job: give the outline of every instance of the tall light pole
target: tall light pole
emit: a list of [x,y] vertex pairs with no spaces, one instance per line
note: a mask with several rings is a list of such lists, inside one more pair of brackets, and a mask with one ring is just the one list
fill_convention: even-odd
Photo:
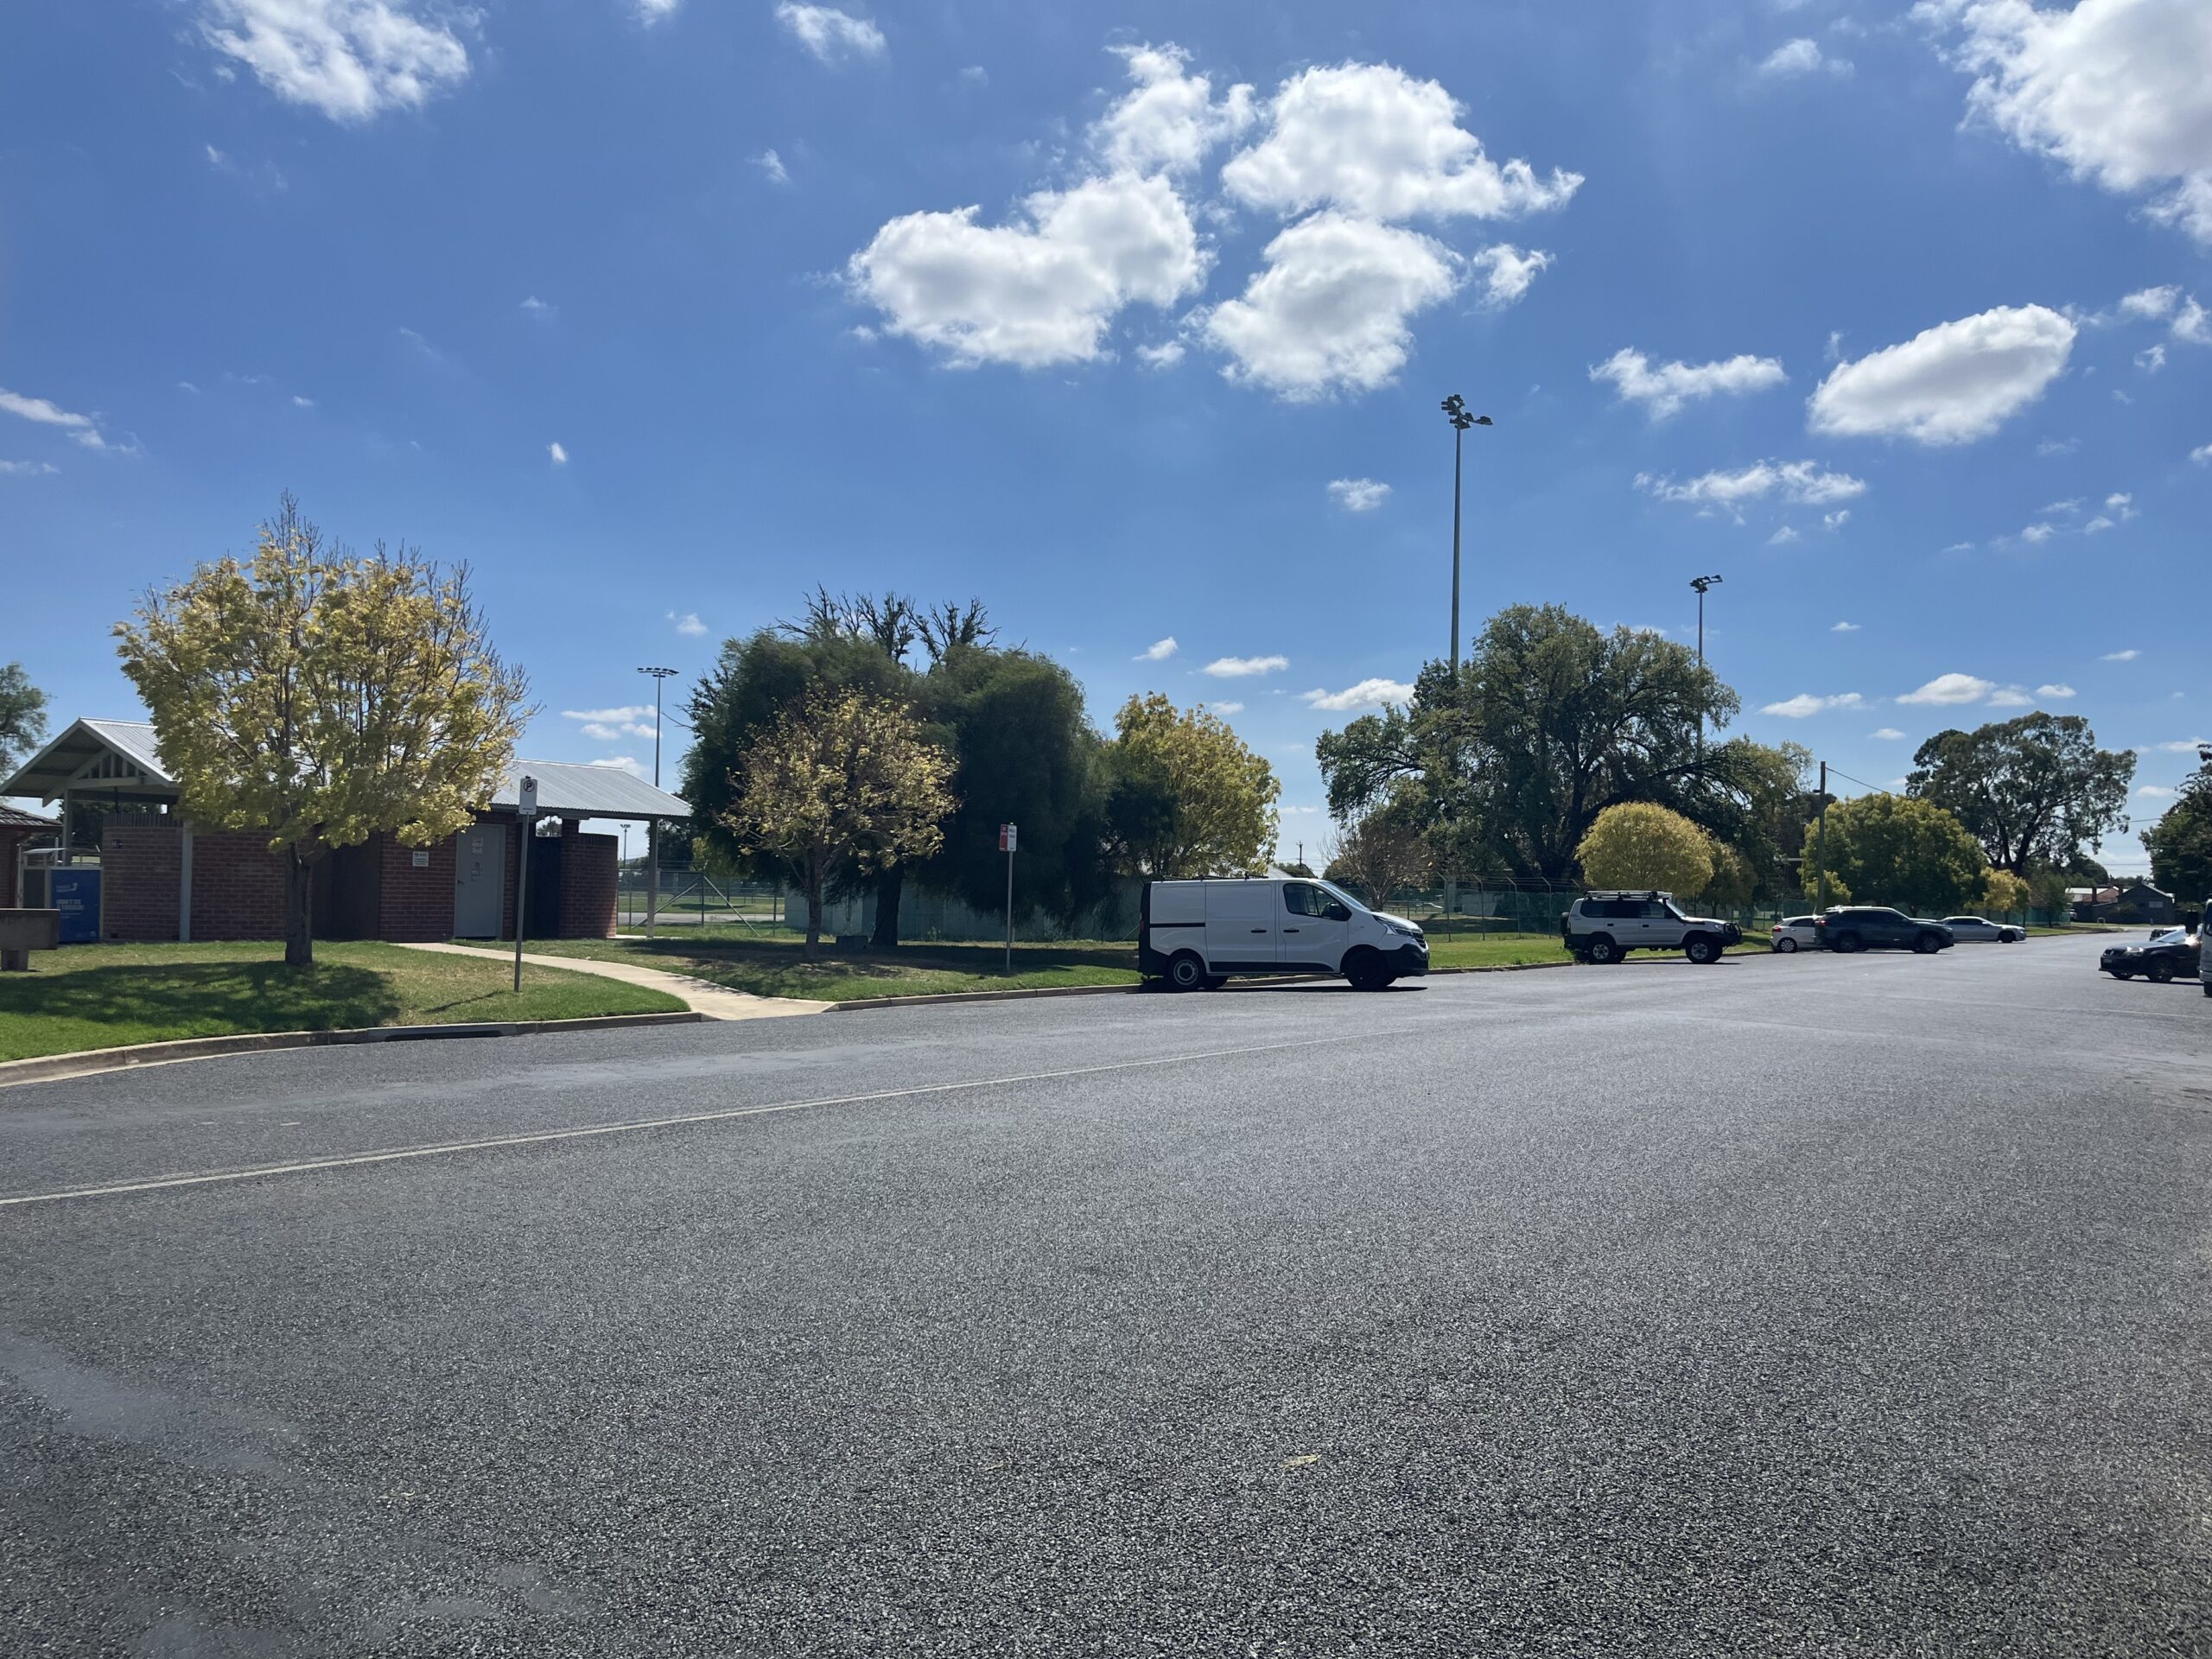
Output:
[[1450,617],[1451,633],[1449,659],[1454,688],[1457,684],[1460,643],[1461,542],[1461,491],[1463,471],[1462,450],[1464,433],[1470,426],[1492,426],[1490,416],[1470,415],[1461,397],[1455,393],[1443,400],[1441,406],[1455,432],[1452,591]]
[[[655,679],[655,709],[653,783],[657,790],[660,783],[662,702],[664,682],[680,671],[670,667],[647,666],[637,671]],[[654,937],[658,893],[658,833],[659,818],[656,816],[649,817],[648,880],[646,928],[648,938]]]
[[1698,659],[1701,669],[1705,664],[1704,627],[1705,598],[1710,588],[1722,582],[1723,579],[1719,574],[1692,578],[1690,584],[1698,594]]

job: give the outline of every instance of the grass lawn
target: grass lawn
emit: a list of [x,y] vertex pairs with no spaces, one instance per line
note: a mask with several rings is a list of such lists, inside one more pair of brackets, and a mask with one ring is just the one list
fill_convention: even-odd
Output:
[[525,968],[521,993],[513,993],[509,964],[367,943],[316,943],[315,966],[297,971],[284,967],[281,943],[73,946],[30,955],[31,973],[0,975],[0,1061],[110,1046],[245,1033],[351,1028],[389,1025],[554,1020],[621,1014],[682,1011],[681,1001],[657,991],[582,974]]
[[1004,946],[985,944],[912,943],[890,953],[842,952],[825,940],[819,961],[805,963],[801,938],[730,937],[721,930],[671,929],[648,941],[641,936],[605,940],[530,941],[530,952],[630,963],[693,976],[733,989],[761,995],[846,1001],[887,996],[1088,985],[1135,984],[1139,978],[1134,943],[1084,941],[1014,945],[1013,975],[1003,971]]

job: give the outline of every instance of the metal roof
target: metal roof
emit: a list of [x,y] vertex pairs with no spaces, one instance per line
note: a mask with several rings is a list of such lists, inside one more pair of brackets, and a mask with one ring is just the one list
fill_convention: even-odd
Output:
[[0,794],[54,801],[87,765],[108,753],[142,778],[143,785],[127,785],[112,779],[86,779],[86,791],[118,790],[125,794],[145,789],[162,796],[174,795],[178,785],[160,762],[153,727],[149,722],[83,719],[73,722],[0,786]]
[[[0,785],[0,795],[55,801],[90,762],[110,754],[144,781],[89,778],[78,785],[87,795],[111,791],[174,797],[179,786],[160,762],[153,727],[150,722],[84,719],[75,721]],[[487,806],[512,810],[518,802],[518,778],[526,772],[538,779],[541,814],[620,819],[682,818],[690,816],[690,804],[617,767],[518,759]]]
[[8,805],[5,802],[0,802],[0,830],[52,830],[59,829],[58,820],[43,817]]
[[518,778],[526,773],[538,779],[538,809],[542,815],[639,819],[689,817],[691,810],[688,802],[620,769],[606,766],[518,760],[511,766],[507,779],[490,804],[493,809],[513,810],[518,802]]

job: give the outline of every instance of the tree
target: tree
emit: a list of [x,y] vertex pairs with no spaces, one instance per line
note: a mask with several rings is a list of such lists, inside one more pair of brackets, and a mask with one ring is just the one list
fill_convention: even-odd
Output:
[[2125,827],[2126,797],[2136,765],[2133,753],[2100,751],[2085,718],[2037,712],[1967,732],[1948,729],[1926,741],[1916,753],[1907,791],[1951,812],[1976,836],[1992,863],[2022,876],[2036,865],[2066,867],[2086,856],[2088,845]]
[[1402,779],[1419,780],[1429,815],[1432,844],[1455,865],[1564,880],[1598,814],[1614,803],[1652,800],[1700,820],[1723,807],[1747,810],[1754,746],[1709,741],[1706,732],[1726,725],[1739,706],[1736,696],[1680,645],[1623,626],[1607,634],[1560,606],[1515,606],[1490,619],[1455,683],[1446,664],[1432,661],[1421,671],[1411,706],[1360,719],[1321,738],[1316,748],[1332,815],[1351,817]]
[[884,869],[935,853],[942,842],[941,823],[957,804],[949,786],[953,764],[942,750],[925,740],[918,721],[895,702],[846,689],[824,688],[785,711],[747,753],[743,794],[724,817],[741,840],[796,868],[809,910],[804,957],[818,958],[823,898],[836,874],[846,869]]
[[123,667],[149,712],[164,762],[181,783],[181,810],[198,822],[261,833],[286,860],[286,963],[312,963],[311,867],[327,852],[391,831],[404,844],[424,846],[465,827],[505,779],[527,709],[525,677],[495,654],[462,566],[443,571],[406,548],[363,559],[324,539],[287,494],[248,566],[225,557],[165,594],[148,593],[134,620],[116,626]]
[[1993,869],[1989,874],[1980,901],[1982,909],[2001,915],[2024,912],[2029,908],[2032,894],[2030,882],[2026,879],[2003,869]]
[[1277,834],[1280,785],[1267,761],[1243,743],[1225,721],[1200,708],[1180,713],[1164,695],[1130,698],[1116,714],[1116,738],[1105,750],[1109,779],[1106,811],[1108,835],[1124,873],[1160,879],[1262,869]]
[[2140,838],[2150,855],[2152,882],[2187,907],[2198,908],[2212,893],[2212,761],[2185,782],[2177,800]]
[[1713,847],[1704,831],[1681,814],[1649,803],[1625,803],[1608,807],[1599,814],[1575,851],[1586,880],[1592,887],[1661,890],[1689,898],[1703,893],[1714,876]]
[[[1983,897],[1990,869],[1979,843],[1954,815],[1925,800],[1904,795],[1876,792],[1831,806],[1827,817],[1826,855],[1831,902],[1847,902],[1845,892],[1860,903],[1891,905],[1914,913],[1937,914],[1955,912]],[[1808,829],[1805,848],[1808,892],[1813,883],[1815,830]]]
[[1415,791],[1402,787],[1395,797],[1363,815],[1344,830],[1327,868],[1327,878],[1353,886],[1372,908],[1386,907],[1399,890],[1425,883],[1433,867],[1433,855],[1425,830]]
[[10,773],[37,750],[46,730],[47,696],[31,682],[19,662],[0,666],[0,774]]
[[1756,872],[1738,849],[1724,842],[1713,842],[1713,876],[1703,893],[1703,904],[1714,910],[1744,910],[1751,905],[1758,889]]

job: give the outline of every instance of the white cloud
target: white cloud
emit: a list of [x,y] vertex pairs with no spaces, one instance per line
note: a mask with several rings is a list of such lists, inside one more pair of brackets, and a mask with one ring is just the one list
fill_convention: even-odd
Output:
[[872,22],[825,5],[794,3],[794,0],[782,0],[774,11],[778,20],[817,60],[833,64],[849,56],[875,57],[884,54],[887,43],[880,29]]
[[1232,715],[1244,711],[1245,705],[1242,701],[1229,700],[1205,705],[1215,714],[1224,715]]
[[2177,791],[2170,787],[2146,784],[2139,787],[2134,792],[2137,797],[2155,799],[2171,798]]
[[1141,173],[1185,174],[1195,170],[1216,146],[1242,136],[1256,119],[1252,86],[1233,86],[1217,102],[1209,77],[1187,73],[1188,54],[1171,44],[1116,48],[1136,85],[1113,105],[1090,131],[1091,143],[1110,168]]
[[1243,677],[1263,675],[1287,669],[1289,664],[1287,658],[1279,655],[1265,655],[1248,658],[1224,657],[1206,664],[1201,671],[1214,677]]
[[1966,442],[1990,435],[2008,417],[2037,401],[2068,361],[2076,331],[2074,322],[2044,306],[1999,307],[1927,329],[1913,339],[1836,367],[1808,401],[1809,428],[1816,433],[1845,435],[1904,435],[1929,445]]
[[2124,318],[2145,321],[2163,321],[2173,314],[2182,292],[2178,285],[2168,284],[2145,288],[2126,296],[2119,302],[2118,310]]
[[1332,480],[1327,486],[1328,493],[1340,505],[1349,512],[1357,513],[1372,511],[1381,506],[1392,493],[1392,486],[1367,478]]
[[1347,64],[1309,68],[1285,81],[1267,108],[1268,131],[1261,143],[1234,156],[1220,174],[1224,192],[1239,202],[1294,215],[1323,205],[1374,219],[1504,216],[1562,207],[1582,183],[1581,176],[1558,169],[1541,180],[1524,160],[1497,163],[1488,158],[1479,140],[1458,124],[1460,107],[1438,82],[1418,80],[1391,65]]
[[2212,23],[2201,0],[2082,0],[2071,6],[2037,6],[2030,0],[1923,0],[1915,15],[1961,36],[1953,60],[1976,77],[1967,105],[2024,149],[2051,156],[2115,194],[2151,193],[2150,214],[2212,245]]
[[587,763],[592,766],[622,771],[641,779],[646,776],[646,768],[633,757],[625,755],[594,760]]
[[28,476],[54,474],[58,469],[49,462],[13,460],[0,460],[0,476]]
[[1974,550],[1976,544],[1969,540],[1948,544],[1942,550],[1947,554],[1964,553]]
[[2035,696],[2039,698],[2051,700],[2065,700],[2074,698],[2077,694],[2074,689],[2063,683],[2045,683],[2036,688]]
[[1136,348],[1137,358],[1148,368],[1161,370],[1171,368],[1180,363],[1185,355],[1185,347],[1179,341],[1169,340],[1160,344],[1141,346]]
[[1156,641],[1133,660],[1159,662],[1173,657],[1179,649],[1177,640],[1171,635]]
[[548,444],[548,454],[552,464],[556,467],[564,467],[568,464],[569,457],[568,452],[561,442],[556,441]]
[[2172,321],[2170,332],[2174,340],[2194,345],[2212,345],[2212,315],[2192,296],[2183,304]]
[[246,65],[262,83],[284,100],[308,107],[340,122],[366,122],[389,108],[419,107],[434,93],[464,80],[471,69],[466,47],[444,19],[452,9],[413,0],[200,0],[201,35],[213,48]]
[[1823,516],[1823,527],[1832,532],[1838,531],[1850,522],[1852,516],[1850,509],[1840,509]]
[[311,410],[316,407],[315,400],[302,395],[295,394],[290,400],[295,406],[305,410]]
[[561,711],[563,718],[586,722],[616,725],[644,720],[652,715],[655,712],[653,705],[639,704],[594,709]]
[[2052,501],[2037,510],[2044,514],[2077,514],[2082,506],[2082,499],[2078,497]]
[[1851,692],[1827,696],[1801,694],[1788,699],[1763,706],[1761,712],[1765,715],[1793,719],[1807,718],[1815,714],[1835,709],[1857,708],[1863,705],[1865,700],[1859,693]]
[[536,321],[550,322],[556,319],[558,315],[557,308],[533,295],[526,297],[520,304],[520,310]]
[[1591,380],[1612,383],[1621,401],[1642,403],[1655,420],[1675,415],[1688,402],[1719,395],[1742,395],[1785,383],[1787,377],[1779,360],[1745,354],[1694,365],[1674,360],[1653,368],[1644,353],[1626,347],[1589,371]]
[[691,637],[703,636],[709,631],[696,613],[689,612],[680,614],[671,610],[666,613],[666,618],[674,626],[676,632],[682,635]]
[[1554,263],[1554,256],[1542,251],[1523,251],[1510,244],[1500,243],[1478,251],[1467,259],[1468,270],[1483,276],[1483,303],[1491,309],[1502,309],[1524,296],[1537,276]]
[[1186,207],[1166,178],[1123,175],[1089,180],[1065,192],[1040,191],[1027,198],[1018,222],[996,227],[977,225],[978,207],[908,214],[889,221],[849,264],[847,276],[855,292],[883,312],[886,329],[944,352],[959,366],[998,361],[1028,367],[1095,359],[1113,316],[1133,302],[1166,307],[1198,289],[1208,266]]
[[1900,729],[1891,727],[1884,727],[1875,730],[1870,734],[1872,739],[1883,741],[1903,741],[1907,734]]
[[1379,677],[1366,679],[1342,691],[1332,693],[1319,688],[1302,694],[1306,704],[1319,711],[1340,712],[1381,709],[1389,705],[1408,703],[1414,694],[1414,685]]
[[1663,501],[1710,505],[1733,512],[1744,503],[1775,494],[1795,505],[1825,505],[1863,495],[1867,487],[1864,481],[1845,474],[1826,471],[1812,460],[1784,462],[1763,460],[1736,473],[1711,472],[1679,485],[1669,478],[1638,474],[1634,482]]
[[2123,521],[2138,516],[2138,511],[2132,506],[2133,497],[2131,493],[2113,493],[2106,498],[2104,506],[2109,512],[2116,512]]
[[2114,528],[2114,520],[2101,513],[2085,523],[2082,527],[2082,533],[2086,536],[2099,534]]
[[2164,344],[2155,344],[2135,355],[2134,361],[2137,366],[2150,373],[2157,373],[2165,366],[2166,354]]
[[2212,464],[2212,443],[2207,443],[2190,451],[2190,457],[2192,462],[2200,465]]
[[650,26],[673,15],[680,4],[680,0],[634,0],[635,11],[640,22]]
[[778,150],[769,147],[750,159],[771,184],[780,186],[788,185],[790,181],[789,172]]
[[55,427],[66,432],[73,441],[87,448],[100,450],[109,448],[96,417],[64,410],[47,399],[24,396],[0,387],[0,413],[10,414],[35,423]]
[[2021,540],[2032,544],[2039,544],[2050,539],[2056,532],[2056,528],[2048,522],[2040,522],[2024,528],[2020,532]]
[[1795,527],[1784,524],[1775,531],[1766,542],[1769,546],[1783,546],[1793,543],[1801,539],[1800,533]]
[[1854,67],[1850,60],[1827,55],[1816,41],[1802,37],[1791,40],[1777,48],[1757,67],[1759,76],[1770,79],[1794,79],[1824,71],[1839,78],[1852,75]]
[[1445,245],[1420,233],[1335,213],[1320,213],[1281,231],[1265,248],[1265,268],[1252,277],[1242,296],[1214,307],[1203,322],[1207,339],[1231,356],[1230,378],[1257,383],[1295,402],[1320,398],[1337,390],[1367,391],[1389,382],[1406,361],[1411,346],[1410,315],[1451,296],[1460,281],[1464,263]]
[[2080,447],[2079,437],[2069,437],[2065,439],[2044,439],[2037,444],[2037,454],[2046,459],[2072,454]]
[[1996,689],[1992,682],[1963,673],[1953,672],[1942,675],[1923,685],[1916,691],[1900,696],[1897,700],[1902,703],[1916,704],[1956,705],[1980,702]]
[[2206,745],[2207,740],[2201,738],[2162,742],[2152,747],[2162,752],[2192,754]]
[[2110,662],[2128,662],[2137,659],[2142,653],[2133,647],[2104,654],[2101,660]]
[[1860,631],[1861,625],[1846,620],[1840,620],[1833,626],[1830,631],[1834,632],[1847,632]]
[[2000,687],[1991,692],[1987,701],[1992,707],[2031,707],[2035,700],[2024,688],[2015,685]]
[[618,723],[587,722],[579,728],[584,736],[598,741],[615,741],[626,737],[652,738],[655,732],[652,725],[639,721]]

